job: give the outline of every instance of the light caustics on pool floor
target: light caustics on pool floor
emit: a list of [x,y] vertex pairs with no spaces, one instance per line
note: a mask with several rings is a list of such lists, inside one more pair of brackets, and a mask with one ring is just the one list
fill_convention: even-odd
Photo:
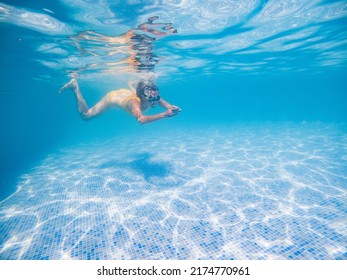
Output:
[[17,192],[0,203],[0,259],[347,259],[346,249],[347,239],[347,135],[345,127],[317,124],[303,126],[279,126],[212,128],[196,131],[177,131],[172,135],[143,135],[135,141],[125,136],[106,142],[65,149],[50,155],[36,167],[20,178]]

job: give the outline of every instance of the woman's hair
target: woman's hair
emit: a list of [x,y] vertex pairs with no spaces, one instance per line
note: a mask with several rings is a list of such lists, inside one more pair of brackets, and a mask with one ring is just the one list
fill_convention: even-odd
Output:
[[154,91],[158,91],[158,87],[156,85],[153,80],[141,80],[138,84],[136,88],[136,92],[139,97],[143,95],[145,88],[148,88]]

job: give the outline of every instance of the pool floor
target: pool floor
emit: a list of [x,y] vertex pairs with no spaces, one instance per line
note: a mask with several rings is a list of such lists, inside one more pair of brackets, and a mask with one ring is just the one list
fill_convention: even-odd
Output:
[[265,124],[261,125],[213,127],[176,131],[170,135],[157,133],[135,137],[123,136],[104,142],[94,143],[65,148],[49,155],[34,168],[21,175],[15,193],[0,203],[0,259],[190,259],[251,259],[347,259],[347,129],[341,125],[325,124]]

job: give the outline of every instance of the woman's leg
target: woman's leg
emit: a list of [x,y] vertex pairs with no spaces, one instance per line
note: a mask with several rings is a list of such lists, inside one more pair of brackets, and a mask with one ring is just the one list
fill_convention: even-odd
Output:
[[74,92],[77,99],[78,107],[78,109],[83,119],[89,119],[98,115],[110,108],[109,98],[108,95],[107,95],[101,99],[98,103],[91,108],[89,108],[86,102],[83,97],[78,85],[77,80],[73,78],[66,84],[61,88],[59,92],[61,93],[65,90],[68,89],[72,89]]

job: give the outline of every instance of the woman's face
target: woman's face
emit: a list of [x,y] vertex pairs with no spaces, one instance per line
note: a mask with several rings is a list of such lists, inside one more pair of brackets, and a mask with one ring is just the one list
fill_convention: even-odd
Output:
[[145,87],[144,90],[143,94],[143,98],[149,102],[151,107],[155,107],[158,104],[161,97],[159,96],[159,92],[158,90],[154,90],[151,88]]

